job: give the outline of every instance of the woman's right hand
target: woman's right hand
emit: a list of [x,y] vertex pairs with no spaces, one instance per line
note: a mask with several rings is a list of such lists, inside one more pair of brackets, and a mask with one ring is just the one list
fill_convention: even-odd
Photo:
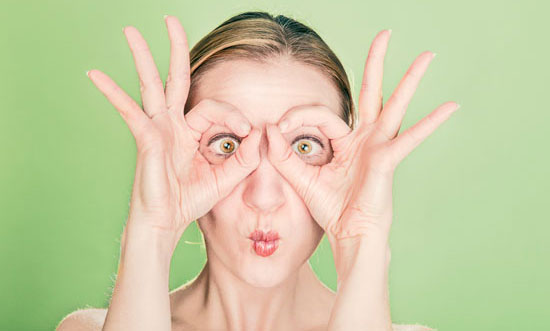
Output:
[[[177,242],[187,226],[193,221],[207,213],[218,201],[228,195],[238,183],[257,167],[259,160],[259,143],[261,135],[258,129],[251,129],[250,124],[240,111],[229,104],[209,99],[202,100],[184,116],[184,110],[190,86],[190,74],[189,53],[185,33],[178,19],[168,15],[165,19],[171,43],[170,65],[165,92],[157,69],[146,42],[136,28],[127,25],[124,31],[133,55],[140,80],[140,87],[143,109],[105,74],[98,70],[90,70],[88,76],[120,113],[134,136],[137,147],[137,161],[128,222],[156,231],[173,235]],[[237,151],[221,164],[215,166],[210,164],[198,150],[201,135],[214,123],[222,125],[242,137],[248,136],[240,143]]]

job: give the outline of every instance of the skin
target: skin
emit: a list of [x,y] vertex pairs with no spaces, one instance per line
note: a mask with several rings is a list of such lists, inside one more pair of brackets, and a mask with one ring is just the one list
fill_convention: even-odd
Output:
[[[229,103],[239,109],[253,127],[263,130],[260,146],[260,164],[250,175],[240,182],[228,196],[218,202],[199,222],[206,241],[207,263],[196,284],[181,293],[174,293],[172,312],[179,318],[210,329],[239,330],[304,330],[327,324],[334,293],[318,280],[307,262],[323,236],[324,231],[311,216],[304,202],[290,184],[271,163],[268,157],[268,141],[264,127],[268,124],[275,124],[290,109],[303,105],[326,105],[338,116],[339,112],[339,98],[336,90],[322,73],[288,58],[277,58],[265,64],[241,60],[228,61],[213,68],[206,73],[194,95],[192,106],[206,98]],[[285,134],[283,138],[289,144],[302,133],[319,138],[324,147],[311,139],[301,139],[293,145],[294,152],[302,162],[318,166],[328,163],[333,156],[329,140],[317,127],[302,127]],[[221,125],[214,125],[203,135],[199,150],[211,163],[218,164],[235,152],[226,152],[219,146],[228,140],[237,146],[238,142],[232,138],[221,139],[207,147],[209,139],[219,133],[232,132]],[[258,256],[251,247],[250,233],[257,228],[266,230],[273,229],[279,233],[280,243],[274,254],[268,257]],[[302,154],[297,150],[300,143],[310,144],[314,149]],[[205,293],[209,293],[208,299],[204,299]],[[220,119],[225,115],[220,111]]]
[[[194,96],[190,112],[183,117],[189,86],[188,48],[183,29],[176,17],[168,16],[166,20],[171,42],[171,63],[165,91],[145,41],[134,27],[124,29],[138,69],[143,105],[143,110],[106,75],[96,69],[87,73],[94,83],[116,107],[135,137],[138,150],[136,172],[128,220],[121,241],[121,257],[114,291],[102,330],[240,329],[292,330],[399,330],[398,326],[391,323],[387,279],[391,255],[388,240],[392,219],[392,184],[395,167],[459,107],[455,102],[446,102],[412,127],[398,134],[406,108],[434,54],[426,51],[417,57],[386,104],[382,108],[382,84],[383,62],[391,30],[381,31],[375,38],[369,51],[358,106],[360,124],[352,131],[339,116],[337,92],[327,78],[315,70],[286,58],[278,58],[264,64],[242,60],[223,63],[207,73]],[[195,281],[172,292],[167,292],[171,255],[183,231],[196,218],[205,236],[208,262]],[[338,278],[338,290],[335,294],[318,281],[307,262],[325,232],[332,247]],[[281,237],[279,249],[268,258],[254,255],[248,235],[256,228],[277,230]],[[220,132],[231,133],[243,140],[228,158],[214,154],[207,143],[212,136]],[[327,148],[317,157],[305,157],[290,143],[301,132],[319,138]],[[76,314],[59,325],[58,330],[70,330],[83,320]]]

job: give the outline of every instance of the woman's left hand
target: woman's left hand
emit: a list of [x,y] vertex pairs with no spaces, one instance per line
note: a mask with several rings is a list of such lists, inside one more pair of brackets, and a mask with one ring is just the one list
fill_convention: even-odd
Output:
[[290,183],[306,204],[312,216],[325,231],[329,238],[338,240],[358,236],[388,236],[392,222],[392,192],[393,174],[396,167],[410,152],[424,140],[460,106],[454,102],[447,102],[437,107],[434,111],[398,136],[399,130],[407,107],[423,75],[435,54],[428,51],[422,53],[416,58],[396,89],[382,109],[382,90],[383,62],[390,35],[390,30],[383,30],[377,35],[372,44],[367,58],[358,108],[360,123],[353,131],[336,113],[325,106],[302,106],[291,109],[279,120],[279,127],[283,121],[289,123],[285,131],[289,132],[301,126],[316,126],[331,142],[333,150],[333,157],[330,163],[319,166],[307,164],[294,152],[276,125],[267,125],[267,134],[269,141],[269,149],[268,156],[271,162]]

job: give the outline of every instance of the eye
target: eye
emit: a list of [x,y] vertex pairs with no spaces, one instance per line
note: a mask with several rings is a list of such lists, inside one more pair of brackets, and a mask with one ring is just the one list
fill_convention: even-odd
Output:
[[213,144],[213,148],[216,155],[227,158],[231,156],[233,152],[237,149],[240,144],[241,140],[240,138],[234,135],[227,133],[221,133],[213,136],[208,142],[207,146]]
[[292,148],[296,151],[299,156],[313,157],[322,153],[324,148],[324,144],[317,138],[313,136],[305,135],[300,135],[293,139]]

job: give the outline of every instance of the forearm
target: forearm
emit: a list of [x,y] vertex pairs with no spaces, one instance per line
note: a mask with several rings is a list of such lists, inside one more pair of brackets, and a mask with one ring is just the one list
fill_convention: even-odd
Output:
[[174,239],[172,235],[152,230],[146,227],[140,227],[129,218],[121,240],[121,252],[116,281],[103,330],[167,330],[171,330],[171,320],[169,294],[169,274],[171,257],[173,252]]
[[360,236],[338,240],[328,237],[332,248],[338,276],[338,286],[336,300],[330,317],[328,331],[344,330],[379,331],[377,330],[392,331],[392,326],[389,301],[388,274],[391,256],[387,235],[383,234],[377,236]]

